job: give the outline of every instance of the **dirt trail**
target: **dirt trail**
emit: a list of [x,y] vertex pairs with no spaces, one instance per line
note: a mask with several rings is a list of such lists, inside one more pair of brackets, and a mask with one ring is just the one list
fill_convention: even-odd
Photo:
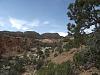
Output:
[[51,57],[51,61],[57,64],[60,64],[64,62],[69,60],[72,61],[73,61],[73,58],[74,54],[78,52],[80,50],[78,49],[74,48],[69,51],[67,52],[64,52],[56,57],[52,58],[54,57]]

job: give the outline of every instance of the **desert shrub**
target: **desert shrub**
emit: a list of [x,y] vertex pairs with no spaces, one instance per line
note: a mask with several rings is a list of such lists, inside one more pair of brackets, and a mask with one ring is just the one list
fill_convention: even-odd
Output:
[[43,60],[38,60],[36,66],[36,70],[38,70],[42,67],[44,63]]
[[98,75],[98,73],[92,73],[92,75]]
[[60,55],[63,51],[63,50],[62,46],[58,46],[55,48],[55,52],[56,50]]
[[69,62],[65,62],[61,64],[59,64],[49,63],[46,67],[42,67],[41,69],[37,71],[37,75],[72,75],[73,74],[72,69],[71,62],[67,61]]
[[[100,39],[99,41],[100,35],[98,35],[99,38],[96,37],[97,33],[92,33],[94,34],[89,34],[87,37],[86,41],[86,45],[87,47],[79,52],[80,53],[75,54],[74,59],[75,64],[82,65],[82,66],[86,65],[89,66],[91,64],[95,64],[93,65],[99,69],[100,69],[100,45],[99,47],[100,43]],[[99,33],[100,33],[100,32],[99,31]]]
[[21,75],[22,73],[26,71],[26,70],[25,66],[30,65],[38,64],[41,62],[36,63],[38,62],[29,54],[24,53],[26,54],[19,56],[15,56],[3,58],[0,59],[0,75]]
[[3,58],[1,62],[0,63],[1,64],[0,67],[0,75],[21,75],[21,73],[23,73],[25,71],[24,64],[23,60],[18,58],[13,58],[15,59],[11,58],[13,59],[5,58]]
[[83,65],[87,63],[87,62],[91,62],[92,58],[90,57],[92,56],[90,51],[88,49],[90,48],[87,47],[83,49],[79,52],[74,55],[73,59],[75,64],[78,65]]
[[[85,67],[87,66],[88,67],[93,64],[93,66],[98,67],[96,68],[100,69],[100,31],[97,31],[90,34],[86,34],[88,35],[84,36],[84,45],[87,47],[83,49],[82,48],[80,52],[75,54],[73,60],[74,58],[74,63],[77,65],[81,65]],[[77,39],[73,39],[75,40],[68,41],[68,43],[63,47],[65,47],[67,51],[71,48],[77,47],[76,40],[79,40]]]
[[45,56],[48,57],[49,57],[50,53],[50,52],[47,48],[45,51]]
[[63,51],[62,47],[59,47],[58,50],[58,51],[60,55]]
[[68,43],[62,47],[67,50],[64,51],[69,51],[72,47],[73,46],[68,44],[70,43]]
[[73,48],[77,48],[77,47],[74,40],[71,40],[69,41],[62,47],[66,49],[66,51],[68,51]]
[[55,52],[54,57],[57,57],[59,55],[56,53]]
[[86,63],[87,59],[87,57],[85,57],[80,53],[76,53],[74,56],[74,61],[76,65],[82,65]]

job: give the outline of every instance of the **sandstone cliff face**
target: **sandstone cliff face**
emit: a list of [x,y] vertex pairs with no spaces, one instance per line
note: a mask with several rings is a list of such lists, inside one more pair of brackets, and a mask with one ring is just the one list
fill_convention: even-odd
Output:
[[8,56],[13,55],[16,53],[23,51],[23,47],[22,47],[24,43],[24,39],[23,38],[9,37],[0,37],[0,54],[7,54]]
[[29,50],[32,44],[32,40],[34,40],[30,38],[16,37],[7,37],[3,36],[1,37],[0,38],[0,55],[3,55],[1,54],[8,56],[14,56],[27,50]]
[[51,44],[57,42],[57,39],[60,38],[59,34],[55,33],[46,33],[42,35],[39,34],[39,33],[31,31],[23,32],[14,32],[4,31],[0,31],[0,55],[2,56],[3,55],[10,56],[14,56],[18,54],[19,53],[21,53],[27,50],[30,50],[31,48],[35,48],[39,46],[51,46],[54,44]]
[[3,36],[1,35],[6,36],[19,37],[34,38],[37,39],[35,38],[40,38],[40,34],[34,31],[32,31],[20,32],[19,31],[17,32],[4,31],[0,31],[0,35]]
[[45,33],[41,35],[43,39],[60,39],[62,37],[57,33]]
[[16,32],[4,31],[0,31],[0,36],[6,36],[19,37],[24,37],[28,38],[41,39],[60,39],[62,37],[57,33],[44,33],[40,35],[40,34],[34,31],[33,31],[19,32],[20,31]]

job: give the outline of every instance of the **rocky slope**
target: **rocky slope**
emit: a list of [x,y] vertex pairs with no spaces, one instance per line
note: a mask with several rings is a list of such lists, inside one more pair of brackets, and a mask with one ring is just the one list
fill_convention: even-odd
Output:
[[62,37],[57,33],[45,33],[40,35],[40,34],[34,31],[33,31],[19,32],[20,31],[16,32],[4,31],[0,31],[0,36],[7,36],[20,37],[32,38],[37,39],[52,39],[50,38],[55,39],[60,39]]
[[54,39],[58,39],[62,37],[58,35],[60,34],[56,33],[45,33],[40,36],[44,39],[49,39],[47,38],[52,39],[50,38]]
[[58,39],[60,39],[61,38],[59,34],[55,33],[46,33],[41,35],[38,33],[33,31],[19,32],[14,32],[4,31],[0,31],[0,55],[5,54],[7,55],[5,56],[9,56],[18,55],[16,54],[21,53],[25,51],[26,50],[30,50],[32,48],[40,46],[52,46],[53,44],[51,43],[54,43],[58,41]]

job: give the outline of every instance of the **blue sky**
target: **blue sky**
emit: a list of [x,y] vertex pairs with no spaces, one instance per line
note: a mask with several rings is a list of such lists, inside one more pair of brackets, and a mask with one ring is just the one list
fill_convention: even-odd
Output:
[[0,0],[0,30],[3,31],[1,30],[16,31],[35,31],[40,33],[51,32],[57,32],[61,35],[66,35],[67,31],[67,30],[66,26],[69,21],[69,20],[66,14],[67,12],[67,8],[70,2],[71,3],[75,0]]

